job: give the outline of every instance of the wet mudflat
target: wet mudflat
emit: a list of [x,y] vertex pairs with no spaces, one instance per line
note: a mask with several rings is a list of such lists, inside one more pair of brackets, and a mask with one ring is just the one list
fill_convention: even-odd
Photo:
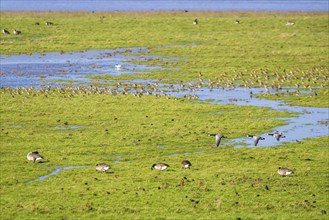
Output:
[[97,50],[83,51],[68,53],[61,53],[57,52],[41,54],[37,53],[29,55],[15,55],[11,56],[1,55],[1,87],[33,87],[38,88],[48,86],[77,85],[88,85],[92,80],[86,77],[89,75],[102,74],[110,74],[116,76],[126,74],[136,74],[140,72],[159,68],[143,65],[137,65],[132,63],[131,60],[152,59],[153,57],[149,57],[139,56],[138,53],[145,52],[146,48],[132,48],[133,49]]
[[[52,87],[69,85],[76,88],[80,86],[87,87],[91,81],[98,81],[101,83],[109,83],[111,80],[90,79],[89,76],[106,75],[110,75],[115,76],[127,74],[136,74],[149,71],[153,69],[164,69],[161,67],[135,64],[131,61],[135,60],[154,59],[155,57],[138,54],[146,51],[146,48],[133,48],[129,49],[105,50],[97,50],[73,52],[69,53],[52,53],[25,55],[1,56],[1,87],[31,87],[35,88]],[[277,111],[291,112],[296,113],[295,117],[278,119],[285,121],[286,125],[274,129],[284,133],[285,137],[278,141],[273,137],[266,134],[257,134],[267,139],[259,144],[259,147],[272,146],[276,146],[286,142],[298,142],[305,138],[319,137],[328,135],[328,109],[326,108],[291,106],[282,101],[268,100],[256,96],[266,92],[275,93],[277,89],[271,89],[265,92],[264,88],[251,88],[235,87],[231,88],[217,87],[211,87],[206,81],[202,87],[198,86],[192,82],[186,82],[180,85],[169,83],[164,81],[150,80],[129,80],[117,82],[116,86],[99,88],[100,90],[109,91],[113,94],[160,95],[198,99],[204,101],[209,100],[214,104],[231,104],[245,106],[269,107]],[[236,139],[232,139],[228,142],[239,147],[244,146],[253,147],[253,142],[252,138],[243,137]],[[297,89],[293,87],[281,89],[293,91]],[[64,129],[67,127],[56,127],[53,129]],[[160,59],[165,59],[160,57],[155,58]]]

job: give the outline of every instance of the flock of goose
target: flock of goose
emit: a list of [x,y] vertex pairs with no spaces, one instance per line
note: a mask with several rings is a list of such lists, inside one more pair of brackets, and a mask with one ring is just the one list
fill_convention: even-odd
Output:
[[[21,34],[21,31],[14,29],[13,28],[13,33],[14,35],[18,35]],[[6,29],[3,29],[2,32],[3,34],[8,35],[11,33]]]
[[[35,164],[35,162],[43,159],[43,156],[40,155],[38,151],[33,151],[35,152],[30,152],[27,154],[27,158],[29,161],[33,161]],[[168,169],[170,166],[168,164],[161,162],[154,164],[151,166],[151,170],[155,169],[158,170],[162,171]],[[101,172],[105,172],[112,168],[110,165],[106,163],[98,163],[100,164],[96,164],[96,171]],[[283,176],[287,176],[294,173],[293,171],[287,168],[279,167],[277,171],[279,175]],[[222,138],[226,138],[227,137],[221,134],[209,134],[209,136],[215,136],[216,146],[219,146]],[[259,140],[265,140],[265,138],[255,135],[248,135],[248,137],[252,137],[254,139],[254,143],[255,147],[257,145]],[[183,169],[187,169],[191,167],[192,163],[188,160],[183,160],[181,163]],[[281,132],[276,132],[267,134],[274,137],[278,140],[284,137]]]
[[[215,146],[219,147],[222,138],[226,138],[228,137],[222,134],[209,134],[209,136],[214,136],[215,138]],[[282,138],[286,138],[285,137],[282,132],[276,131],[272,133],[267,133],[267,135],[272,136],[278,141]],[[250,134],[246,136],[252,138],[254,142],[254,146],[257,146],[260,140],[265,140],[265,138],[258,135],[250,135]]]
[[[13,28],[13,33],[14,35],[18,35],[22,33],[21,31],[14,29]],[[8,35],[11,33],[6,29],[3,29],[2,32],[3,34]],[[47,26],[51,26],[55,24],[52,22],[47,22],[49,21],[45,22],[46,27]],[[36,27],[37,26],[41,24],[38,22],[35,23]]]
[[[291,26],[295,25],[295,22],[293,21],[287,21],[286,26]],[[196,17],[193,22],[194,25],[198,25],[199,23],[198,19]],[[235,24],[240,24],[240,20],[235,20]]]
[[[293,21],[288,21],[286,24],[286,26],[291,26],[295,25],[295,22]],[[15,29],[13,30],[13,34],[17,35],[21,34],[21,31],[19,31]],[[45,21],[45,25],[47,26],[51,26],[55,24],[52,22],[47,21],[46,23]],[[6,29],[4,29],[2,30],[3,34],[8,35],[11,33]],[[196,17],[193,22],[194,25],[198,25],[199,23],[199,21]],[[235,24],[240,24],[240,20],[235,20]],[[38,22],[35,23],[36,27],[37,26],[41,24]]]

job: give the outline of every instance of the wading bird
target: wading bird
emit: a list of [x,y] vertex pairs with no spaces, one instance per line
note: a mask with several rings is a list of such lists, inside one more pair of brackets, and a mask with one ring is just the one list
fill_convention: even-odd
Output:
[[116,64],[115,67],[116,70],[121,70],[121,65],[120,64]]

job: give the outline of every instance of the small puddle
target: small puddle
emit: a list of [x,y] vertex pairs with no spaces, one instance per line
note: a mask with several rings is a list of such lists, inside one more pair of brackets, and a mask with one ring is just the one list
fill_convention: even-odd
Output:
[[56,129],[60,130],[75,129],[87,128],[85,127],[87,126],[72,125],[68,126],[54,126],[51,128],[58,130]]
[[56,169],[50,173],[45,175],[41,176],[34,180],[28,181],[27,184],[38,181],[41,181],[46,179],[54,175],[56,175],[60,173],[61,171],[66,170],[72,169],[85,168],[89,168],[92,166],[88,166],[84,165],[85,166],[68,166],[56,167]]
[[119,163],[121,158],[122,158],[122,155],[116,155],[115,157],[116,159],[114,161],[115,164]]

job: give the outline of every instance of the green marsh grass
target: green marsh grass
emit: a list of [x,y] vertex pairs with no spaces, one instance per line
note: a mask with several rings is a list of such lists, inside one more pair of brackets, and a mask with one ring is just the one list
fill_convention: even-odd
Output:
[[[116,96],[100,94],[77,94],[69,90],[59,92],[55,89],[45,94],[42,90],[38,91],[15,93],[11,90],[1,90],[1,219],[57,219],[61,218],[74,219],[119,219],[176,219],[180,218],[205,219],[284,219],[292,218],[305,219],[322,219],[321,209],[328,210],[328,180],[329,170],[327,164],[328,152],[327,137],[270,148],[246,148],[236,149],[226,144],[220,147],[213,147],[214,139],[207,134],[215,132],[221,132],[232,138],[244,136],[249,132],[258,133],[271,130],[282,123],[274,118],[291,117],[288,113],[274,112],[267,108],[243,107],[228,105],[197,104],[189,100],[149,96],[136,97],[120,95]],[[87,165],[91,167],[67,170],[41,181],[28,182],[53,171],[56,166]],[[27,161],[26,154],[37,149],[45,158],[43,163],[31,163]],[[287,166],[296,172],[294,176],[281,177],[276,172],[278,166]],[[171,165],[168,171],[151,171],[151,164],[162,161]],[[100,162],[108,162],[113,168],[107,173],[97,173],[94,166]],[[184,159],[189,159],[193,164],[191,169],[183,170],[180,163]]]
[[[249,133],[265,133],[284,123],[275,118],[294,117],[290,113],[276,112],[268,108],[217,105],[170,97],[107,95],[66,90],[38,91],[11,90],[1,89],[1,131],[0,135],[1,149],[0,185],[1,219],[181,219],[326,219],[321,210],[329,211],[328,194],[329,181],[328,152],[328,137],[316,138],[269,148],[234,148],[224,140],[221,148],[213,147],[214,141],[207,133],[220,132],[226,134],[230,139],[244,136]],[[303,96],[268,95],[267,98],[287,100],[295,105],[304,105],[328,107],[328,17],[326,12],[285,13],[275,12],[114,12],[1,12],[1,28],[22,30],[22,35],[1,36],[0,54],[13,54],[57,51],[61,52],[94,49],[106,49],[144,47],[149,49],[148,54],[180,59],[136,61],[175,69],[168,71],[158,70],[137,75],[106,77],[114,80],[141,79],[162,79],[175,83],[198,80],[201,71],[203,80],[221,80],[221,86],[246,83],[251,86],[299,86],[304,89],[311,87],[317,91]],[[86,165],[91,167],[65,170],[42,181],[28,182],[53,171],[56,167],[69,165],[79,166]],[[26,158],[27,152],[36,150],[46,158],[43,163],[29,163]],[[100,162],[107,162],[113,167],[108,174],[97,173],[94,166]],[[162,161],[171,165],[167,172],[151,171],[151,164]],[[296,175],[281,177],[275,172],[280,165],[294,169]],[[183,170],[179,162],[188,158],[193,164],[191,169]],[[294,20],[296,25],[289,27],[284,24],[289,20]],[[195,17],[199,18],[200,26],[191,24]],[[44,26],[45,21],[54,22],[54,26]],[[95,77],[95,85],[104,75]],[[233,24],[236,19],[241,21],[240,25]],[[40,22],[40,26],[35,26],[34,22]]]

